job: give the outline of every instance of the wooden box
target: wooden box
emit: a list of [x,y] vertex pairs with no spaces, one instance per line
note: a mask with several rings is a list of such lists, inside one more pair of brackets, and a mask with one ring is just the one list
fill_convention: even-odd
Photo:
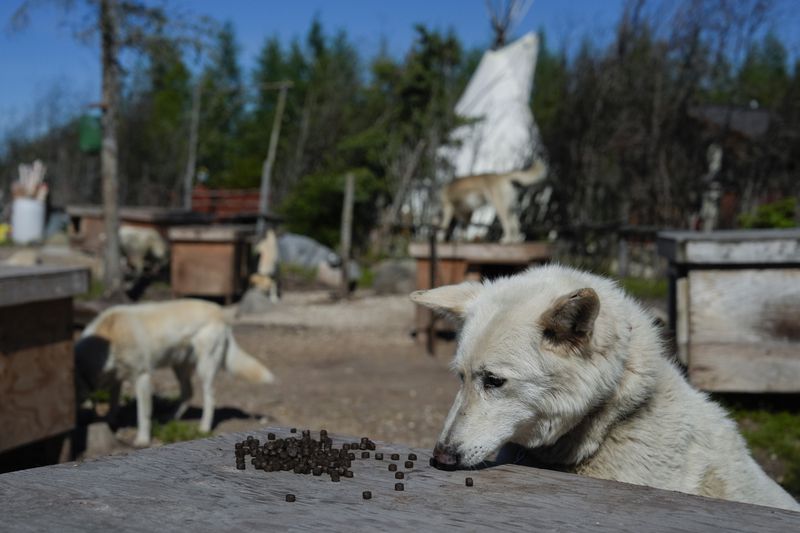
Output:
[[670,280],[669,303],[670,326],[675,335],[679,358],[687,367],[690,381],[703,390],[723,392],[800,392],[800,230],[750,230],[746,231],[686,232],[664,232],[659,234],[658,251],[668,259]]
[[249,242],[254,233],[253,226],[186,226],[169,230],[171,262],[171,280],[173,293],[177,296],[202,296],[223,298],[227,304],[246,289],[247,283],[250,248]]
[[0,267],[0,429],[0,452],[69,432],[75,427],[74,365],[72,332],[72,296],[88,291],[89,273],[87,269],[43,267]]

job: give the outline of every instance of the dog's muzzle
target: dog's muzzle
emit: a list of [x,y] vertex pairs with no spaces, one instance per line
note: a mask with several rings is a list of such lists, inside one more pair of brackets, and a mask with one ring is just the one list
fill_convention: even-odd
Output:
[[436,445],[433,451],[433,457],[436,463],[434,466],[441,469],[455,469],[460,462],[460,456],[457,452],[456,448],[450,445],[445,445],[439,442]]

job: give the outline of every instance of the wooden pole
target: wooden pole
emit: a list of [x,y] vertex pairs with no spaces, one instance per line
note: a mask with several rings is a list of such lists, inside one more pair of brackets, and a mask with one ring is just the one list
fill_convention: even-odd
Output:
[[118,152],[117,129],[119,82],[118,41],[119,25],[117,0],[100,0],[99,21],[102,50],[101,56],[103,105],[102,126],[101,171],[105,236],[104,271],[106,296],[116,298],[122,294],[122,278],[120,262],[118,193],[119,195],[118,172]]
[[[429,245],[430,249],[429,260],[429,289],[437,288],[437,270],[438,264],[437,251],[437,227],[433,225],[430,226]],[[433,311],[429,311],[429,321],[426,342],[427,351],[430,356],[435,356],[436,328],[437,319],[436,315]]]
[[188,211],[192,209],[192,191],[194,178],[196,171],[196,159],[198,139],[199,122],[202,80],[198,78],[193,88],[190,129],[187,163],[184,176],[183,203],[183,208]]
[[280,133],[282,117],[284,110],[288,88],[292,85],[291,82],[281,82],[278,84],[279,92],[278,101],[271,132],[268,153],[262,167],[261,181],[259,203],[259,216],[257,224],[257,234],[262,238],[266,229],[266,216],[268,211],[271,175],[276,155],[277,145]]
[[349,295],[349,269],[351,249],[353,209],[354,196],[355,176],[351,173],[347,173],[345,180],[345,188],[342,214],[341,235],[342,279],[341,296],[344,298]]

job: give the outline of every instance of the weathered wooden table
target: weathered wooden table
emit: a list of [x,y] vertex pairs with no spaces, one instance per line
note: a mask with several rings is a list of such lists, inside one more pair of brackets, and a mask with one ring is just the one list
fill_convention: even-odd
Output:
[[[245,435],[225,435],[212,438],[162,447],[76,465],[67,464],[0,475],[0,514],[3,528],[15,531],[163,531],[182,530],[201,531],[348,530],[373,531],[406,530],[414,531],[469,530],[532,531],[740,531],[779,532],[800,531],[800,513],[697,497],[682,494],[518,466],[502,466],[471,472],[443,472],[428,466],[429,452],[418,450],[414,468],[406,473],[404,492],[394,492],[395,477],[387,470],[389,452],[401,453],[400,471],[409,448],[378,443],[378,451],[384,451],[384,460],[358,459],[353,463],[354,478],[334,483],[326,476],[299,475],[287,472],[270,473],[254,470],[248,462],[246,471],[235,470],[233,445]],[[296,494],[296,503],[286,503],[285,494]],[[363,490],[372,491],[372,500],[361,499]],[[474,479],[474,487],[464,486],[467,475]],[[335,445],[358,440],[334,438]],[[252,434],[264,442],[266,430]],[[281,437],[289,436],[289,431],[273,429]]]
[[670,325],[675,334],[679,358],[687,367],[691,383],[705,390],[724,392],[800,392],[800,229],[697,232],[682,231],[658,233],[658,252],[669,260],[669,307]]

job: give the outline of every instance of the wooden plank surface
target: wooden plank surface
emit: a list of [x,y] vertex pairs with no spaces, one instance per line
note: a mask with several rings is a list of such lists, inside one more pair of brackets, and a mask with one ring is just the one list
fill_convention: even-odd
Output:
[[72,430],[75,424],[75,395],[72,332],[72,303],[70,298],[0,307],[0,407],[0,452]]
[[233,296],[238,287],[239,261],[237,254],[238,247],[235,242],[173,242],[170,248],[171,260],[170,260],[172,288],[175,294],[184,295]]
[[34,266],[28,267],[0,265],[0,306],[9,306],[41,301],[70,297],[87,292],[89,285],[89,270],[85,268],[45,266]]
[[682,264],[711,265],[782,264],[800,264],[800,230],[795,229],[779,230],[723,230],[711,232],[661,232],[658,236],[657,246],[660,254],[673,263]]
[[250,225],[213,225],[211,226],[183,226],[170,228],[168,233],[170,241],[205,242],[236,242],[247,238],[254,235],[254,227]]
[[[551,245],[546,242],[528,242],[515,244],[443,242],[437,244],[437,258],[442,259],[461,259],[469,263],[492,264],[527,264],[546,261],[551,258]],[[428,243],[415,242],[409,244],[409,255],[415,258],[428,258],[430,254],[430,247]]]
[[[15,531],[157,531],[190,530],[194,532],[244,530],[249,531],[298,530],[425,531],[462,530],[537,531],[740,531],[783,532],[800,530],[800,513],[704,498],[518,466],[503,466],[477,471],[444,472],[428,467],[429,452],[414,449],[419,458],[405,480],[406,491],[394,492],[395,477],[387,469],[388,460],[360,459],[353,463],[354,477],[334,484],[328,478],[252,470],[238,471],[234,468],[233,443],[245,435],[223,435],[214,438],[162,447],[76,465],[61,465],[0,475],[0,513],[5,527]],[[379,444],[378,451],[407,454],[411,449]],[[467,474],[475,480],[474,488],[463,485]],[[285,503],[286,493],[296,494],[297,502]],[[372,490],[372,500],[362,500],[363,490]],[[252,433],[263,441],[267,430]],[[289,436],[287,430],[274,430],[282,436]],[[358,439],[334,439],[337,444]]]
[[689,335],[689,371],[692,382],[699,387],[708,390],[734,392],[800,392],[800,269],[749,269],[745,270],[694,270],[688,274],[689,297]]

